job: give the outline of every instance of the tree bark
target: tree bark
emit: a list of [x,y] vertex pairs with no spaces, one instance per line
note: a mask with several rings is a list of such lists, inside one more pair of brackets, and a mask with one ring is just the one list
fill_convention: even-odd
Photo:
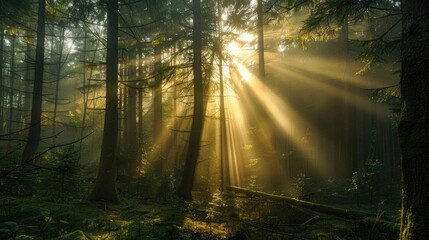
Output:
[[193,81],[194,87],[194,103],[193,116],[189,144],[186,155],[184,170],[183,175],[176,194],[179,197],[186,201],[192,201],[192,189],[194,181],[195,170],[196,168],[200,145],[200,141],[202,133],[203,121],[203,111],[204,105],[203,98],[202,53],[202,34],[201,11],[201,4],[200,0],[193,0],[193,24],[194,22],[193,31],[193,73],[194,77]]
[[37,150],[39,144],[41,131],[42,98],[43,86],[44,57],[45,29],[45,0],[38,0],[38,12],[37,35],[36,53],[35,62],[35,75],[33,89],[31,116],[30,127],[26,144],[22,155],[21,162],[24,163],[30,160]]
[[153,140],[155,144],[160,144],[159,141],[162,130],[162,76],[160,75],[161,69],[161,58],[162,50],[158,43],[154,48],[155,59],[154,68],[156,76],[155,79],[154,93],[153,104],[153,110],[154,114],[153,123]]
[[[135,84],[130,82],[131,86],[127,88],[128,92],[128,115],[126,127],[127,134],[126,145],[125,147],[127,155],[128,161],[128,175],[133,177],[137,177],[138,173],[139,160],[138,155],[137,127],[136,114],[137,114],[136,107],[137,93]],[[128,74],[128,80],[132,81],[136,79],[136,58],[135,60],[136,52],[135,48],[129,51],[131,52],[129,57]]]
[[29,39],[26,43],[25,64],[25,76],[24,80],[25,84],[24,108],[23,110],[25,111],[24,116],[24,125],[26,128],[26,125],[30,123],[29,113],[31,110],[31,86],[32,78],[31,80],[32,72],[32,67],[31,69],[32,61],[32,45]]
[[138,144],[139,148],[141,148],[143,143],[144,134],[143,121],[143,96],[144,94],[143,89],[140,88],[138,91]]
[[429,68],[429,1],[425,0],[417,0],[415,1],[402,1],[402,19],[401,76],[402,115],[399,126],[399,131],[402,160],[403,195],[402,202],[401,227],[401,239],[429,239],[429,149],[429,76],[427,72]]
[[350,117],[352,105],[350,98],[351,91],[349,81],[350,64],[349,57],[349,32],[348,17],[347,15],[341,23],[341,30],[338,44],[340,47],[340,59],[344,67],[342,70],[342,78],[338,86],[340,91],[340,95],[337,103],[334,103],[334,108],[337,108],[341,118],[335,117],[333,121],[337,123],[333,125],[334,144],[333,149],[334,156],[332,156],[334,160],[334,174],[335,180],[340,182],[344,181],[347,177],[351,177],[350,160],[355,156],[351,154],[353,147],[350,140],[355,136],[351,131],[352,129],[350,125],[352,118]]
[[82,86],[83,102],[83,106],[82,121],[81,126],[80,137],[82,140],[79,143],[79,151],[80,155],[79,158],[79,162],[82,158],[83,154],[83,139],[82,138],[86,127],[86,119],[88,103],[89,89],[89,85],[87,91],[86,82],[87,78],[86,69],[87,65],[86,64],[86,58],[88,32],[86,27],[84,27],[83,32],[84,30],[84,35],[83,50],[81,54],[82,68]]
[[[52,125],[52,134],[55,135],[56,131],[56,122],[58,106],[59,89],[61,77],[62,62],[63,58],[63,53],[65,38],[65,27],[61,25],[60,24],[59,29],[60,31],[58,51],[58,59],[56,73],[55,90],[54,105]],[[53,142],[55,143],[55,138],[53,138]]]
[[375,215],[361,212],[352,210],[344,209],[339,208],[328,205],[305,201],[289,197],[271,194],[263,192],[251,190],[249,189],[232,186],[227,186],[226,189],[233,192],[238,193],[244,194],[252,196],[261,197],[265,199],[277,202],[284,202],[296,206],[322,213],[334,216],[345,219],[353,219],[351,220],[364,219],[370,217],[375,217]]
[[15,73],[16,75],[15,68],[15,49],[16,37],[17,36],[13,35],[10,40],[10,58],[9,89],[9,94],[8,99],[9,97],[8,106],[9,104],[8,128],[8,132],[12,132],[14,131],[13,122],[16,120],[14,116],[14,100],[15,90],[14,92],[15,86]]
[[225,191],[225,186],[230,185],[230,174],[228,154],[228,149],[226,127],[225,105],[224,90],[223,65],[223,59],[222,36],[223,27],[222,22],[222,0],[218,0],[218,37],[219,71],[219,77],[220,99],[220,120],[219,118],[220,124],[220,139],[219,137],[220,145],[220,167],[221,189]]
[[162,114],[163,110],[162,101],[163,96],[162,83],[162,74],[161,76],[162,66],[161,61],[162,49],[159,43],[154,46],[154,52],[155,56],[154,69],[156,77],[155,78],[155,84],[153,90],[153,130],[152,135],[154,150],[151,156],[151,161],[153,162],[154,170],[159,173],[163,170],[164,166],[163,157],[163,149],[165,142],[163,142],[163,133]]
[[4,39],[4,28],[2,27],[0,27],[0,101],[0,132],[4,133],[3,129],[4,119],[4,102],[4,92],[3,73],[3,67],[4,63],[3,59]]
[[258,76],[261,82],[265,82],[265,68],[264,47],[264,39],[263,18],[263,11],[262,0],[257,0],[257,21],[258,41],[258,68],[259,66]]
[[109,0],[107,4],[107,45],[106,68],[106,107],[104,121],[104,130],[103,134],[101,152],[96,182],[94,187],[88,199],[95,201],[105,201],[113,203],[118,203],[119,201],[116,189],[116,179],[117,175],[116,160],[118,133],[118,56],[118,0]]

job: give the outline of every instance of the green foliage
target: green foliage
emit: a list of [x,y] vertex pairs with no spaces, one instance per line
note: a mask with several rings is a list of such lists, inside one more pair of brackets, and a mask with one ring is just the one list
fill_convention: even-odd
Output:
[[[15,211],[7,219],[15,219],[18,221],[13,221],[9,220],[2,223],[0,229],[0,239],[33,239],[32,235],[38,239],[46,239],[51,237],[56,234],[63,234],[69,222],[58,217],[54,217],[50,209],[40,209],[41,205],[33,202],[23,203],[19,208],[14,208]],[[45,207],[48,205],[44,203]]]
[[401,115],[400,116],[401,110],[401,96],[399,87],[399,83],[398,85],[381,88],[380,88],[373,90],[373,96],[372,100],[375,101],[387,104],[391,113],[390,117],[394,120],[394,123],[398,126]]
[[248,181],[247,186],[246,188],[257,191],[259,191],[263,189],[263,186],[260,185],[257,180],[258,177],[255,175],[251,175]]
[[311,188],[311,177],[307,176],[305,173],[301,172],[300,171],[293,179],[292,187],[293,185],[295,192],[295,197],[299,199],[306,199],[308,196],[310,192]]
[[355,74],[363,74],[373,70],[375,66],[389,58],[391,60],[392,56],[397,57],[401,42],[400,29],[401,18],[399,16],[401,13],[399,1],[377,0],[354,1],[332,0],[325,1],[318,1],[311,6],[311,11],[309,16],[304,22],[301,32],[300,38],[327,40],[335,39],[340,35],[345,26],[352,27],[355,25],[364,25],[368,24],[370,27],[370,31],[357,38],[350,39],[350,30],[347,35],[348,41],[356,44],[359,50],[357,58],[365,65]]
[[67,115],[67,116],[69,119],[70,124],[74,126],[79,127],[81,126],[82,119],[81,116],[77,116],[73,111],[69,111]]
[[47,164],[46,168],[50,170],[49,174],[42,175],[40,180],[41,186],[42,191],[46,191],[50,194],[56,192],[63,196],[66,193],[78,193],[81,189],[81,179],[80,175],[81,167],[79,163],[79,153],[75,146],[72,145],[67,148],[52,152],[45,156],[44,162]]
[[223,194],[220,190],[216,190],[213,194],[212,192],[212,200],[208,203],[207,214],[206,219],[211,223],[216,217],[220,216],[222,212],[221,212],[223,208],[224,208],[227,206]]
[[18,0],[20,1],[12,0],[0,0],[0,16],[3,21],[3,17],[7,16],[8,17],[23,15],[28,11],[29,11],[31,4],[30,5],[30,0]]
[[17,222],[13,221],[6,221],[0,224],[0,237],[3,237],[9,239],[16,239],[16,236],[19,229],[19,226]]
[[365,167],[363,171],[358,171],[353,173],[352,177],[349,181],[349,186],[347,190],[355,195],[356,204],[360,204],[363,199],[372,203],[375,197],[377,197],[380,193],[380,180],[382,165],[377,159],[368,159],[365,164]]
[[303,31],[306,32],[316,32],[325,35],[329,35],[340,25],[346,20],[353,22],[357,22],[369,18],[370,14],[375,12],[380,9],[388,13],[398,11],[397,1],[374,0],[356,1],[330,0],[318,1],[312,8],[309,18],[304,22]]
[[401,42],[400,39],[390,40],[386,40],[381,38],[365,41],[360,42],[360,46],[362,50],[359,55],[357,59],[364,63],[364,65],[355,75],[360,75],[365,73],[371,70],[378,64],[382,62],[386,61],[386,57],[399,50]]
[[176,180],[174,177],[173,173],[168,172],[164,172],[160,174],[153,171],[149,171],[145,173],[138,179],[139,189],[142,189],[142,191],[139,191],[138,196],[144,199],[147,199],[155,201],[166,201],[172,198],[175,191]]

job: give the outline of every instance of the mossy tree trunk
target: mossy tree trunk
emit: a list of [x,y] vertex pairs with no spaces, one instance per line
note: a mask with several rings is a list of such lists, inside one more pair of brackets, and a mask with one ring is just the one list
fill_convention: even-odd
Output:
[[95,186],[88,199],[95,201],[105,201],[113,203],[118,203],[119,201],[117,194],[116,187],[117,167],[116,169],[116,158],[118,134],[118,47],[118,0],[109,0],[107,4],[107,45],[106,68],[106,107],[104,121],[104,130],[102,140],[101,154],[99,164]]
[[401,56],[402,64],[401,77],[402,115],[399,127],[399,131],[402,156],[402,167],[403,189],[401,224],[401,240],[422,239],[429,239],[429,132],[429,77],[428,73],[429,65],[429,1],[425,0],[417,0],[415,1],[402,1],[402,41]]

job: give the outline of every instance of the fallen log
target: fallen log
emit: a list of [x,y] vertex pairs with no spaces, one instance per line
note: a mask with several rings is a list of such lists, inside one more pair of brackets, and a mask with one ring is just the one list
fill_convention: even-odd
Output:
[[300,207],[324,214],[331,215],[344,219],[359,220],[371,217],[372,218],[376,217],[374,214],[366,213],[358,211],[346,209],[343,209],[327,205],[306,201],[301,200],[294,198],[283,196],[271,194],[267,193],[234,186],[226,186],[226,189],[233,192],[252,196],[256,196],[264,198],[272,201],[288,203],[288,204]]
[[399,235],[399,229],[400,225],[378,217],[374,214],[354,210],[338,208],[328,205],[305,201],[294,198],[272,194],[267,193],[234,186],[226,186],[226,189],[232,192],[243,194],[250,196],[254,196],[259,197],[270,200],[276,202],[280,202],[307,209],[312,211],[345,219],[358,221],[360,226],[363,228],[367,228],[376,230],[379,232],[384,232],[396,237]]

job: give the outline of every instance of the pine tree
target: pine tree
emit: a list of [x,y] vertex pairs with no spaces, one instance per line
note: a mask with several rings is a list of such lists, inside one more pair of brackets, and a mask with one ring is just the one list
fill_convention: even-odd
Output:
[[88,199],[95,201],[105,201],[113,203],[118,203],[119,201],[116,189],[116,179],[117,175],[116,162],[118,131],[118,47],[118,0],[109,0],[107,6],[107,18],[108,22],[107,27],[107,33],[106,80],[106,105],[104,121],[104,128],[102,142],[102,147],[95,185]]

